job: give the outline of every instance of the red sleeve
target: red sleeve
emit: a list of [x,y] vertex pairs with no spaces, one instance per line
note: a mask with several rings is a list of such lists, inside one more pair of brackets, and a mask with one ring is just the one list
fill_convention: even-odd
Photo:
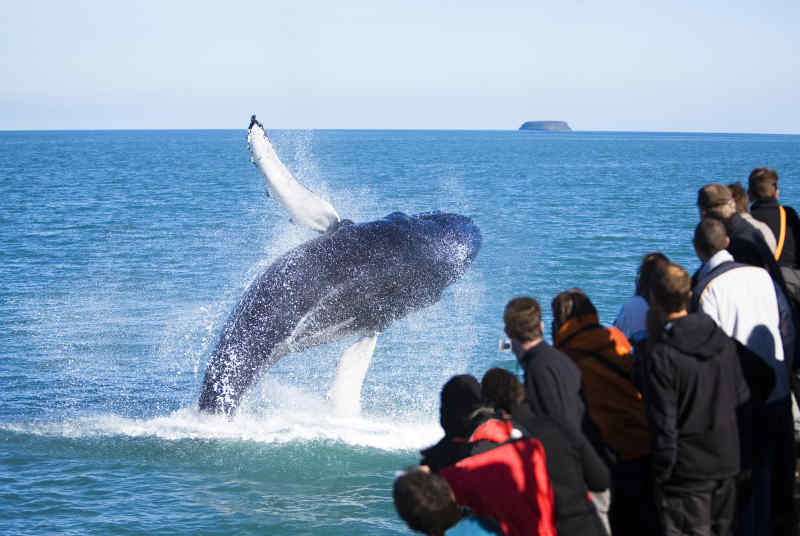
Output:
[[545,536],[555,536],[552,487],[546,470],[544,448],[536,438],[527,438],[505,444],[489,451],[465,459],[439,472],[453,488],[458,504],[469,506],[477,515],[495,518],[508,536],[523,536],[534,534]]

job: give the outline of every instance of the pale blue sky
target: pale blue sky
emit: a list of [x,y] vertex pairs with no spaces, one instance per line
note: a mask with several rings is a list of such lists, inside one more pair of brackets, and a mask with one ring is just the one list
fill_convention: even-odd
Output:
[[245,128],[249,114],[256,112],[267,128],[516,129],[524,120],[563,119],[579,130],[623,130],[800,133],[800,1],[631,1],[617,0],[509,1],[272,1],[246,2],[94,1],[3,0],[0,27],[0,129]]

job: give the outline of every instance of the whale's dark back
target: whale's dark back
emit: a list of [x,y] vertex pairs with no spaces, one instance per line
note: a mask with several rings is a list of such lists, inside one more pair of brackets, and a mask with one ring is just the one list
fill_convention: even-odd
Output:
[[471,264],[481,245],[480,231],[469,218],[455,214],[435,213],[410,216],[400,213],[393,213],[379,220],[361,224],[343,223],[336,229],[301,245],[283,255],[257,278],[245,292],[228,320],[207,368],[200,399],[200,410],[230,413],[234,411],[242,395],[261,372],[288,353],[352,336],[382,332],[391,322],[413,310],[435,303],[439,298],[443,289],[458,279]]

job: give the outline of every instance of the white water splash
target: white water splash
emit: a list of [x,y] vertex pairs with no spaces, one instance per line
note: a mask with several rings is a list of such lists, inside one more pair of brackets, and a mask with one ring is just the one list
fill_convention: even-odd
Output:
[[418,450],[434,443],[441,437],[441,429],[431,414],[407,414],[398,420],[397,416],[367,415],[351,415],[338,413],[334,405],[318,395],[305,392],[295,387],[280,384],[276,381],[268,386],[271,396],[269,402],[261,399],[247,401],[233,419],[199,412],[196,408],[182,408],[167,415],[148,418],[130,418],[112,414],[89,416],[68,416],[59,421],[5,424],[0,423],[0,429],[20,433],[77,439],[105,437],[154,438],[171,441],[187,440],[250,441],[273,444],[284,444],[294,442],[329,441],[390,451],[403,450]]

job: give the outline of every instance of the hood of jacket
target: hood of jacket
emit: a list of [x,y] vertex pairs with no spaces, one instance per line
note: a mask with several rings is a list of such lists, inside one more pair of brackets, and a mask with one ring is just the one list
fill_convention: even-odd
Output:
[[694,356],[697,360],[708,360],[722,352],[729,339],[726,335],[709,316],[703,313],[693,313],[686,316],[668,321],[664,326],[659,336],[658,341],[673,347],[685,354]]
[[476,414],[483,408],[480,383],[472,375],[458,375],[451,378],[444,386],[441,392],[440,423],[448,438],[458,437],[467,439],[475,429]]
[[570,348],[620,356],[628,356],[631,351],[631,346],[624,334],[615,327],[604,327],[599,324],[597,315],[585,315],[572,318],[562,325],[553,336],[554,345],[559,349]]

